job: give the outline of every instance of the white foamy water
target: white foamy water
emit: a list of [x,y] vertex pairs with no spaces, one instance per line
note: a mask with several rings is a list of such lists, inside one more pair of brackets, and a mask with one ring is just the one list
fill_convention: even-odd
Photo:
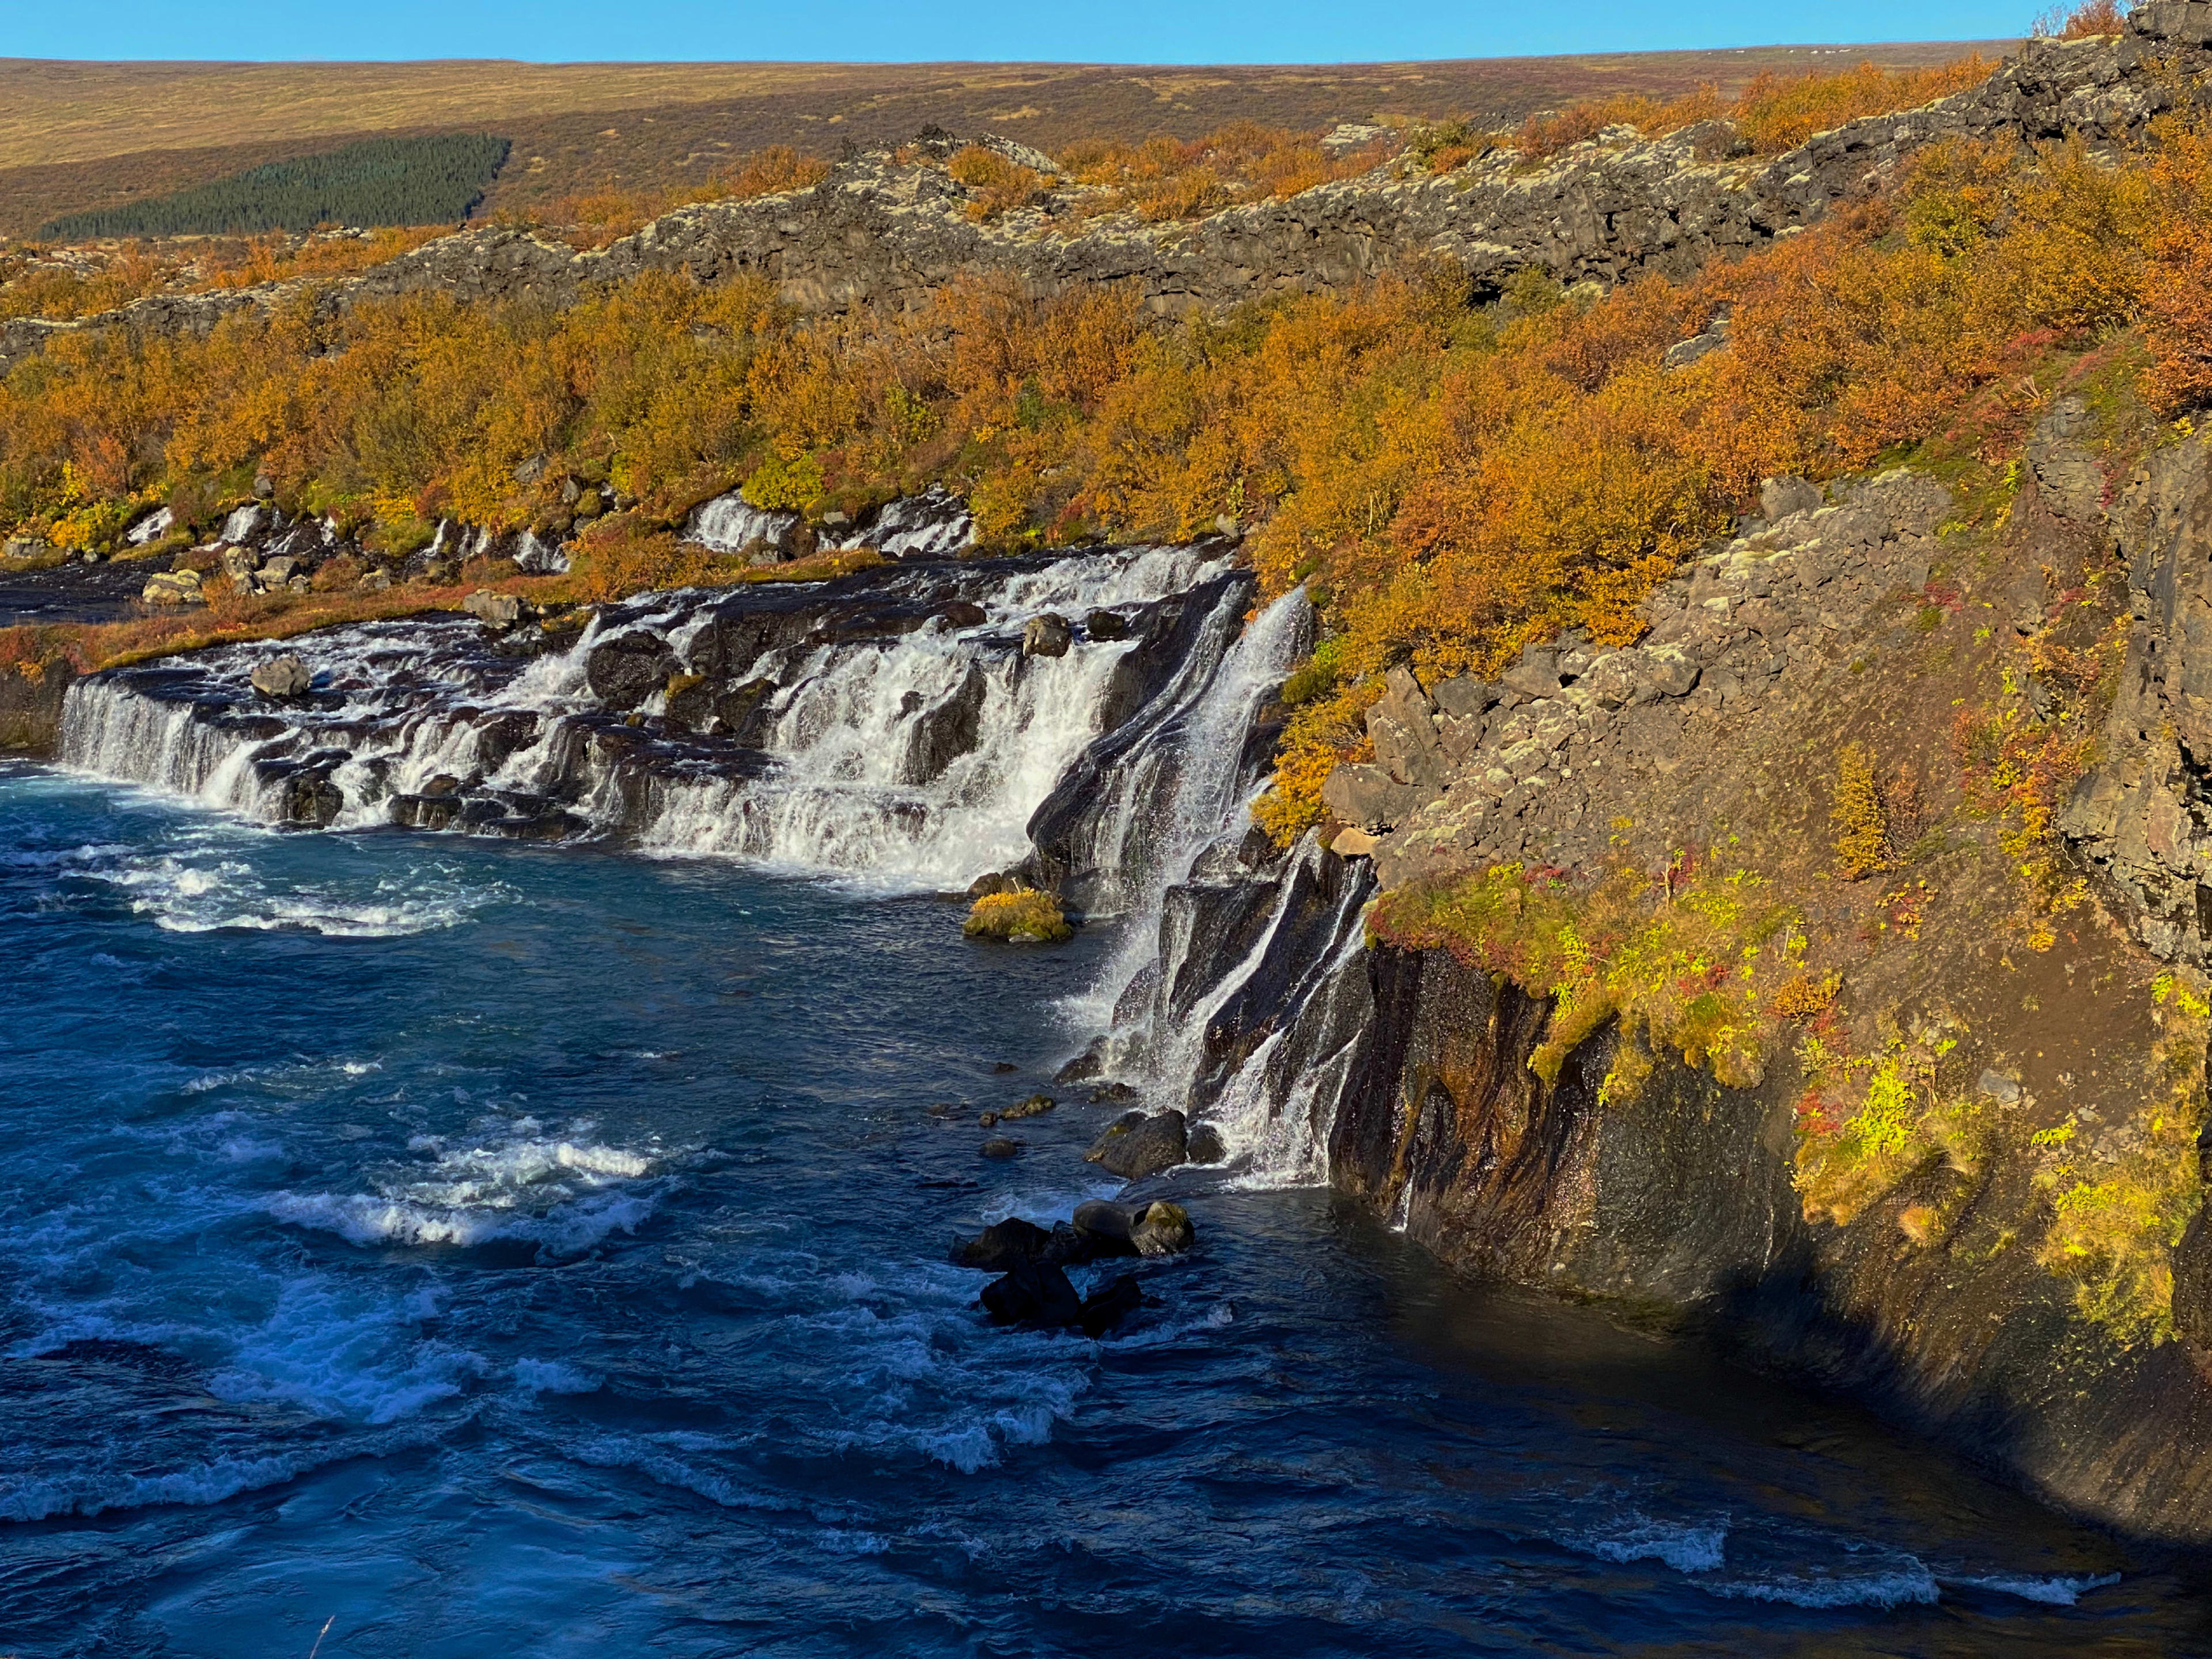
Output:
[[652,1214],[663,1187],[645,1180],[656,1169],[656,1157],[629,1149],[543,1138],[534,1120],[526,1119],[483,1144],[451,1149],[431,1143],[417,1149],[434,1155],[431,1164],[376,1171],[370,1192],[327,1193],[289,1191],[274,1194],[265,1202],[266,1212],[282,1222],[335,1234],[356,1245],[477,1245],[497,1241],[534,1243],[556,1255],[574,1255],[617,1232],[631,1233]]
[[[696,590],[650,597],[599,615],[568,647],[520,664],[483,653],[473,623],[437,621],[336,629],[288,642],[207,653],[150,676],[98,677],[73,687],[64,713],[62,755],[71,768],[149,786],[265,823],[315,811],[341,830],[388,823],[395,800],[461,785],[530,815],[554,798],[576,822],[662,855],[728,857],[895,891],[955,889],[1026,856],[1028,821],[1109,722],[1117,667],[1139,642],[1079,634],[1062,656],[1024,655],[1022,630],[1034,617],[1155,605],[1223,574],[1227,559],[1203,550],[1140,548],[1072,556],[1036,569],[1014,570],[988,590],[983,621],[769,652],[749,672],[775,676],[757,765],[733,767],[672,757],[618,770],[578,736],[580,723],[604,717],[586,681],[589,655],[612,629],[656,635],[685,673],[727,594]],[[1203,641],[1152,712],[1164,721],[1206,690],[1235,624],[1233,597],[1221,599]],[[297,651],[314,678],[313,700],[272,705],[246,685],[255,666],[285,651]],[[731,536],[754,524],[726,501],[709,505]],[[362,916],[362,930],[415,926],[415,916]],[[213,902],[171,906],[187,926]],[[184,888],[213,879],[202,871],[176,877]],[[1249,703],[1243,679],[1224,708]]]

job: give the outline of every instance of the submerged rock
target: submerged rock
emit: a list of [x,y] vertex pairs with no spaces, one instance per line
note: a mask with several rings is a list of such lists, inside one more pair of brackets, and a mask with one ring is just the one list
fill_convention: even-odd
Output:
[[1183,1112],[1173,1109],[1150,1117],[1139,1110],[1125,1115],[1101,1135],[1085,1157],[1121,1179],[1134,1181],[1181,1164],[1188,1160],[1187,1123]]
[[979,1150],[981,1157],[995,1160],[1008,1160],[1018,1157],[1023,1149],[1024,1143],[1006,1137],[994,1137],[984,1142]]
[[1054,1110],[1058,1103],[1052,1097],[1037,1092],[998,1114],[1000,1121],[1011,1121],[1036,1116]]

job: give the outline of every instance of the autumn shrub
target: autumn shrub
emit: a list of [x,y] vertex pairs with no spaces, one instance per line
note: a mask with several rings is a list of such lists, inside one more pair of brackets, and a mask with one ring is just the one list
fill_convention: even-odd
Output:
[[1078,212],[1085,217],[1127,210],[1152,223],[1199,217],[1234,204],[1280,198],[1324,183],[1365,173],[1383,158],[1382,148],[1368,147],[1334,155],[1323,150],[1316,137],[1248,120],[1233,122],[1194,142],[1158,136],[1133,144],[1103,141],[1082,142],[1064,148],[1060,159],[1070,179],[1088,191],[1077,201]]
[[956,180],[976,193],[966,209],[969,217],[986,222],[1010,210],[1033,204],[1045,195],[1047,181],[1035,171],[981,144],[969,144],[955,153],[946,163],[947,173]]
[[827,176],[830,164],[822,157],[805,154],[788,145],[775,145],[751,153],[717,173],[710,182],[712,195],[716,198],[746,199],[811,188]]
[[1711,85],[1667,101],[1637,94],[1619,94],[1579,101],[1559,112],[1540,112],[1526,120],[1514,143],[1525,159],[1540,161],[1616,125],[1632,127],[1645,137],[1659,137],[1710,119],[1726,119],[1755,154],[1770,155],[1792,149],[1816,134],[1854,119],[1916,108],[1984,82],[1992,71],[1978,53],[1927,69],[1886,70],[1867,62],[1849,70],[1784,76],[1763,72],[1734,100],[1725,99]]
[[1831,815],[1838,872],[1850,881],[1890,868],[1888,821],[1875,777],[1871,757],[1864,744],[1846,743],[1839,757],[1838,778]]
[[963,927],[963,936],[999,939],[1012,943],[1060,943],[1073,937],[1073,932],[1055,897],[1046,892],[1025,890],[984,896],[976,899]]

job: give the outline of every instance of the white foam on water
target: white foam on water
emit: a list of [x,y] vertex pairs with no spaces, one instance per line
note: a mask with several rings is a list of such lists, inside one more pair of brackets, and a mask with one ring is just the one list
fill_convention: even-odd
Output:
[[1733,1599],[1778,1602],[1809,1609],[1832,1609],[1856,1607],[1892,1608],[1903,1605],[1933,1605],[1940,1600],[1940,1586],[1926,1568],[1915,1562],[1907,1566],[1858,1576],[1834,1576],[1815,1573],[1731,1580],[1697,1579],[1699,1587],[1715,1595]]
[[2001,1574],[1978,1576],[1938,1575],[1938,1583],[2007,1595],[2041,1605],[2057,1607],[2075,1607],[2083,1593],[2120,1583],[2122,1574],[2112,1572],[2098,1575],[2045,1577]]
[[232,1353],[208,1378],[209,1393],[230,1402],[283,1401],[332,1418],[380,1425],[414,1416],[437,1401],[453,1397],[490,1372],[488,1361],[468,1349],[425,1337],[420,1325],[435,1310],[419,1297],[393,1302],[321,1274],[301,1274],[283,1283],[265,1320],[237,1333]]
[[603,1386],[603,1380],[575,1368],[558,1362],[525,1358],[515,1362],[514,1374],[517,1386],[530,1394],[580,1395],[595,1392]]
[[204,851],[154,854],[91,872],[131,896],[132,908],[164,931],[191,933],[229,930],[306,932],[336,938],[371,939],[401,937],[448,929],[463,924],[481,908],[507,893],[499,883],[473,888],[450,878],[414,872],[408,878],[379,879],[369,892],[349,892],[316,882],[286,883],[246,857],[228,857]]
[[534,1243],[556,1255],[574,1255],[589,1249],[617,1231],[633,1234],[653,1212],[665,1182],[647,1180],[660,1163],[656,1156],[629,1149],[537,1138],[534,1119],[514,1123],[507,1139],[450,1150],[440,1138],[416,1137],[410,1149],[436,1153],[431,1163],[387,1169],[371,1177],[375,1191],[349,1193],[278,1192],[264,1200],[264,1209],[280,1222],[337,1234],[356,1245],[476,1245],[501,1241]]
[[1665,1522],[1638,1512],[1633,1512],[1614,1528],[1560,1540],[1602,1559],[1622,1564],[1642,1560],[1656,1560],[1679,1572],[1688,1574],[1711,1572],[1724,1567],[1728,1528],[1722,1522]]
[[35,1521],[68,1515],[89,1517],[108,1512],[167,1505],[202,1507],[219,1504],[241,1493],[281,1486],[326,1465],[364,1455],[384,1455],[428,1442],[428,1435],[413,1433],[334,1441],[307,1450],[252,1457],[222,1457],[185,1468],[152,1474],[112,1474],[84,1471],[58,1478],[0,1479],[0,1521]]

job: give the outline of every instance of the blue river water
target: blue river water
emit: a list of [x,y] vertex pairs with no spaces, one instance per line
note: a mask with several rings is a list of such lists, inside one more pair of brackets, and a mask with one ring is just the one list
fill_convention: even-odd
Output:
[[1012,1212],[1048,1218],[1109,1188],[1079,1156],[1109,1111],[1074,1094],[1019,1127],[1021,1158],[985,1162],[974,1114],[1039,1090],[1082,1038],[1064,1011],[1100,971],[1110,935],[1028,952],[964,943],[945,902],[874,896],[712,863],[406,834],[279,834],[126,788],[21,764],[0,769],[0,1654],[210,1656],[344,1656],[1241,1654],[2148,1654],[2212,1651],[2203,1604],[2175,1573],[1842,1407],[1582,1310],[1464,1283],[1318,1191],[1191,1190],[1199,1249],[1140,1269],[1152,1304],[1104,1342],[992,1329],[972,1304],[983,1277],[947,1264],[953,1235]]

